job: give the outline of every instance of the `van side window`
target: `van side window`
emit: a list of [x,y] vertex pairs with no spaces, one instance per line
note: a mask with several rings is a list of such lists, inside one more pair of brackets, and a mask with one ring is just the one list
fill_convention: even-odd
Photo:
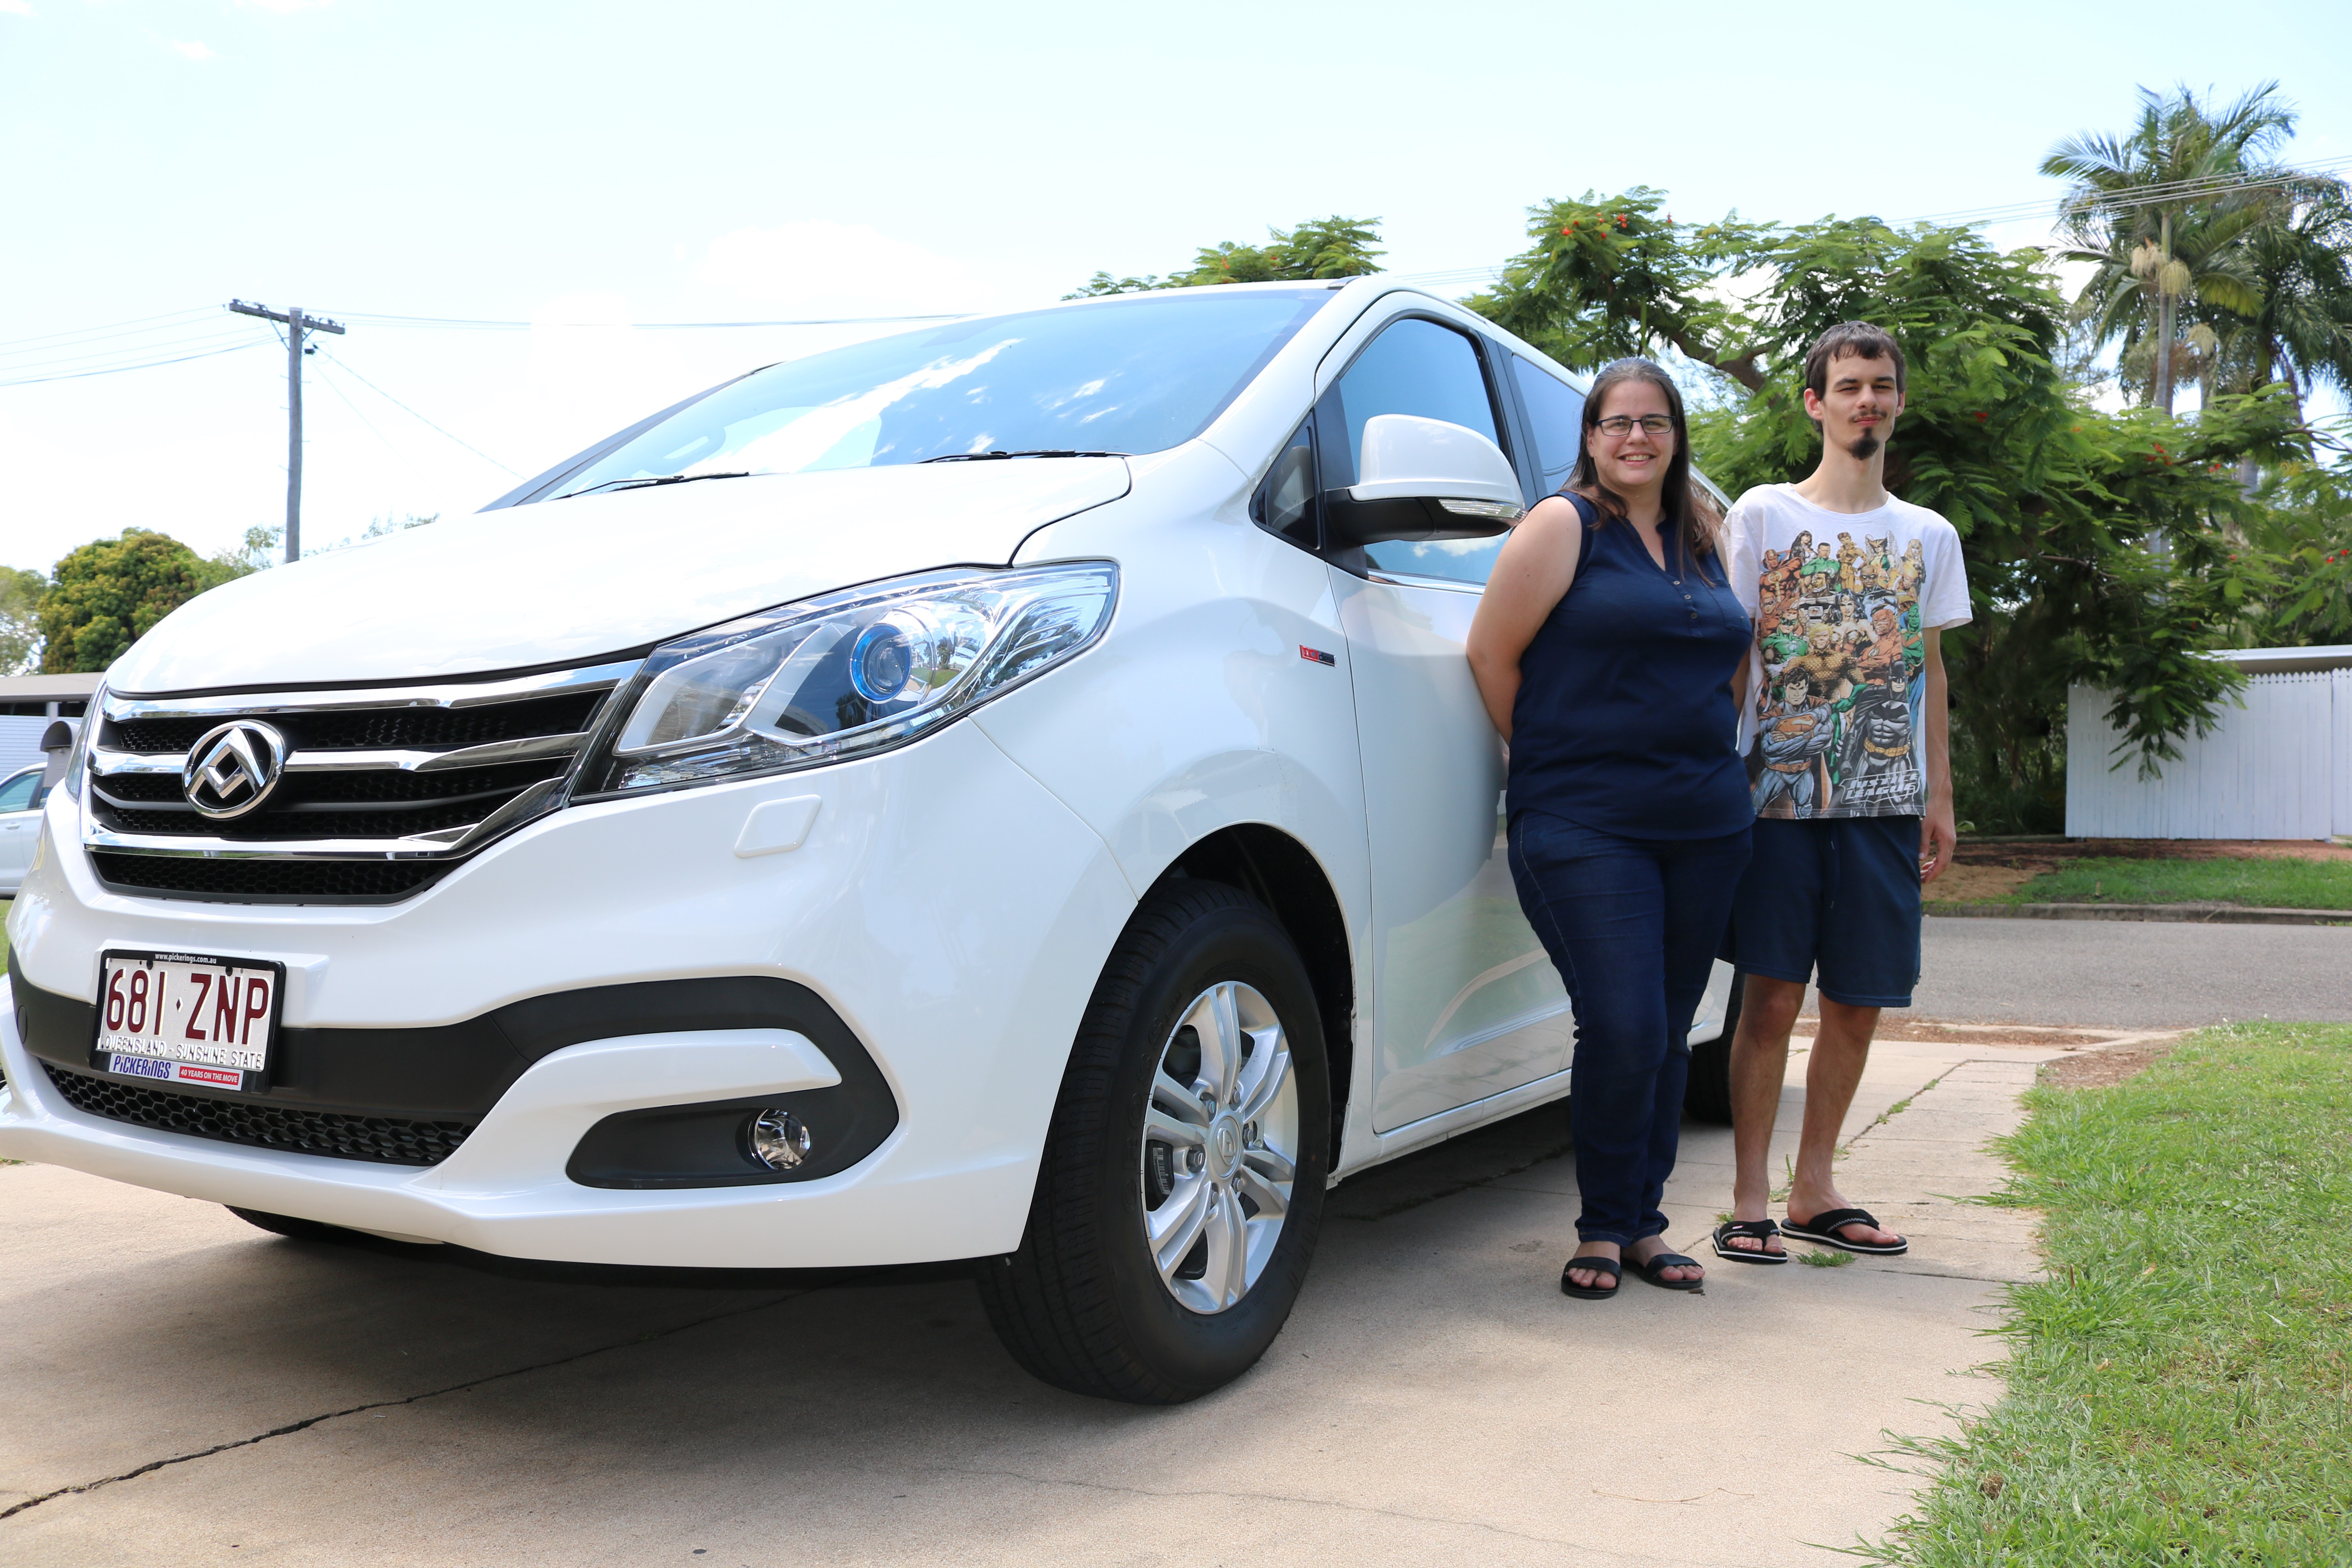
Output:
[[[1344,424],[1348,443],[1343,450],[1335,436],[1326,443],[1324,464],[1327,489],[1355,483],[1365,424],[1376,415],[1404,414],[1446,421],[1474,430],[1507,451],[1478,353],[1465,334],[1430,320],[1407,317],[1384,330],[1336,383],[1323,407]],[[1504,536],[1422,542],[1397,541],[1366,546],[1366,563],[1376,571],[1484,584]]]
[[42,776],[40,769],[36,768],[17,774],[0,784],[0,812],[17,812],[29,809],[34,804],[35,793]]
[[1320,491],[1316,476],[1312,416],[1297,428],[1276,459],[1252,500],[1252,516],[1259,526],[1308,551],[1317,550],[1320,542]]
[[1523,356],[1511,355],[1512,370],[1528,413],[1543,496],[1556,493],[1569,481],[1580,454],[1584,398],[1575,388]]

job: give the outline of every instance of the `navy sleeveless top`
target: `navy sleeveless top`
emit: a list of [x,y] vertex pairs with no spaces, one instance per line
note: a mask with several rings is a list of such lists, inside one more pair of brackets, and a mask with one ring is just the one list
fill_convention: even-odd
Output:
[[1582,547],[1573,582],[1523,654],[1510,749],[1507,806],[1511,816],[1532,808],[1623,837],[1690,840],[1736,833],[1755,819],[1749,790],[1736,746],[1738,716],[1728,682],[1751,645],[1752,623],[1731,590],[1721,554],[1688,560],[1678,539],[1667,539],[1665,570],[1652,560],[1631,523],[1617,518],[1601,524],[1598,509],[1582,497],[1569,495],[1583,523]]

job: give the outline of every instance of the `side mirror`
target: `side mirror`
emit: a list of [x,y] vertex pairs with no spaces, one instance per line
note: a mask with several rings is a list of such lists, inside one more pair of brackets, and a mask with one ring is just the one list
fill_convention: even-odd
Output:
[[39,749],[46,753],[44,770],[38,789],[44,798],[62,776],[68,763],[70,752],[76,740],[76,727],[70,721],[56,720],[47,726],[40,739]]
[[1357,546],[1391,540],[1419,541],[1484,537],[1504,532],[1524,514],[1518,476],[1495,443],[1466,426],[1409,415],[1379,415],[1366,421],[1357,484],[1326,496],[1334,543]]

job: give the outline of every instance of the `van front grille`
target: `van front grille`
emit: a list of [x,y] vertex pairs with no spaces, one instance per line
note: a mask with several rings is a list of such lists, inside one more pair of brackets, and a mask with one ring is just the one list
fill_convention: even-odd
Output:
[[[563,781],[614,691],[635,672],[635,660],[540,675],[437,685],[178,699],[105,695],[88,762],[86,840],[108,884],[152,896],[280,901],[379,901],[414,895],[485,842],[560,805]],[[229,723],[245,723],[253,755],[277,758],[278,773],[257,806],[240,816],[213,818],[197,811],[183,789],[191,749],[208,733]],[[233,857],[152,852],[235,850]]]

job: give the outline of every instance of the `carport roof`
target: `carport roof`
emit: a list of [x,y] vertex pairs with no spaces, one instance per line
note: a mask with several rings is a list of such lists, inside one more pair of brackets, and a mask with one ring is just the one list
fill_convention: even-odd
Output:
[[2250,675],[2286,673],[2352,668],[2352,644],[2313,647],[2216,650],[2210,656],[2231,663]]
[[99,674],[76,673],[0,677],[0,702],[58,701],[87,700],[93,694],[101,678]]

